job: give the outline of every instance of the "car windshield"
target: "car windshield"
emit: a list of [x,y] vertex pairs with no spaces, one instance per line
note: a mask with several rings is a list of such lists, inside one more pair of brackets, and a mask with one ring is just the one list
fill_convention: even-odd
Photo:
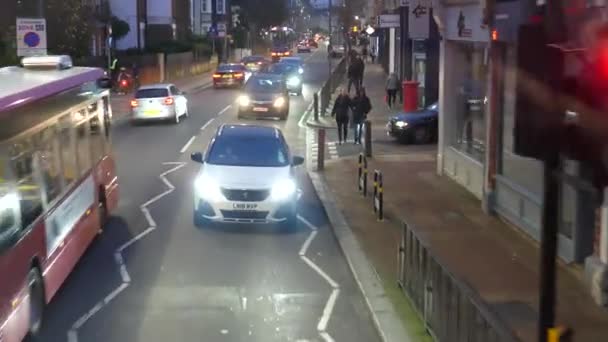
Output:
[[150,88],[146,89],[141,89],[136,92],[135,97],[136,98],[156,98],[165,97],[169,96],[168,90],[165,88]]
[[286,63],[279,63],[272,65],[269,69],[270,72],[275,73],[286,73],[293,72],[297,71],[297,65]]
[[282,60],[281,58],[281,63],[291,64],[295,65],[299,65],[303,63],[302,62],[299,58],[283,58]]
[[243,62],[245,63],[249,63],[263,61],[264,58],[260,56],[249,56],[251,57],[247,57],[243,58]]
[[239,64],[224,64],[226,65],[221,65],[218,67],[218,71],[222,72],[235,71],[239,71],[244,70],[244,66],[243,66]]
[[249,92],[264,93],[279,93],[282,89],[282,83],[279,79],[256,78],[252,78],[246,83],[245,90]]
[[217,139],[209,152],[206,162],[215,165],[238,166],[269,167],[281,167],[289,165],[289,160],[287,150],[280,140],[274,137],[262,137],[261,136],[233,136]]

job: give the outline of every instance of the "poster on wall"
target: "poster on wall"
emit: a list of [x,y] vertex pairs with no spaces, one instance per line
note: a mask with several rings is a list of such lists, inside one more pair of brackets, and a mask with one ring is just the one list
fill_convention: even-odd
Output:
[[46,232],[47,253],[52,254],[54,251],[74,228],[76,224],[85,213],[95,202],[95,183],[91,174],[76,188],[76,190],[55,209],[52,214],[47,217],[45,222]]
[[409,35],[411,39],[429,39],[430,17],[431,5],[432,5],[430,0],[411,0],[410,3],[408,15],[408,27]]
[[489,42],[489,32],[487,27],[484,23],[483,9],[479,5],[475,4],[466,6],[446,8],[445,16],[446,20],[445,26],[446,38],[450,40],[472,41],[483,42]]

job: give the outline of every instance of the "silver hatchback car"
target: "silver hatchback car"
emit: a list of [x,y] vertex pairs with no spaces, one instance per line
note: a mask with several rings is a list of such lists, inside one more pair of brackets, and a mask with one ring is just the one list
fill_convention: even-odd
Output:
[[182,116],[188,117],[188,102],[184,92],[180,91],[174,84],[153,84],[140,87],[135,93],[134,99],[130,103],[132,112],[131,117],[132,122],[148,120],[170,120],[177,124]]

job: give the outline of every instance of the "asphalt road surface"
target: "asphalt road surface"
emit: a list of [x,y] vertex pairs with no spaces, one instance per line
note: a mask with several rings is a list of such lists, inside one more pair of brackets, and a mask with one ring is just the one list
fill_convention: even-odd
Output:
[[[190,116],[178,125],[159,123],[133,127],[119,115],[113,131],[113,143],[121,184],[121,200],[119,209],[83,258],[46,311],[43,341],[95,342],[240,341],[379,341],[368,310],[328,224],[325,214],[303,167],[298,175],[303,195],[299,203],[300,215],[297,231],[283,234],[276,227],[243,225],[195,228],[192,221],[193,203],[192,197],[194,176],[199,166],[188,159],[191,152],[203,150],[219,125],[232,122],[254,122],[237,120],[234,103],[239,91],[208,89],[189,94]],[[296,154],[305,155],[306,131],[300,123],[302,115],[328,73],[327,58],[322,51],[309,56],[303,97],[292,97],[290,115],[287,121],[259,121],[255,123],[280,127]]]

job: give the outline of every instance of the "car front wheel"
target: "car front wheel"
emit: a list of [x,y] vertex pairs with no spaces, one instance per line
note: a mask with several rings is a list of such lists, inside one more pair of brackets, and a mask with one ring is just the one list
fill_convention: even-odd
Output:
[[284,232],[292,232],[297,230],[297,211],[295,210],[287,216],[286,220],[281,222],[280,224],[281,226],[281,230]]

